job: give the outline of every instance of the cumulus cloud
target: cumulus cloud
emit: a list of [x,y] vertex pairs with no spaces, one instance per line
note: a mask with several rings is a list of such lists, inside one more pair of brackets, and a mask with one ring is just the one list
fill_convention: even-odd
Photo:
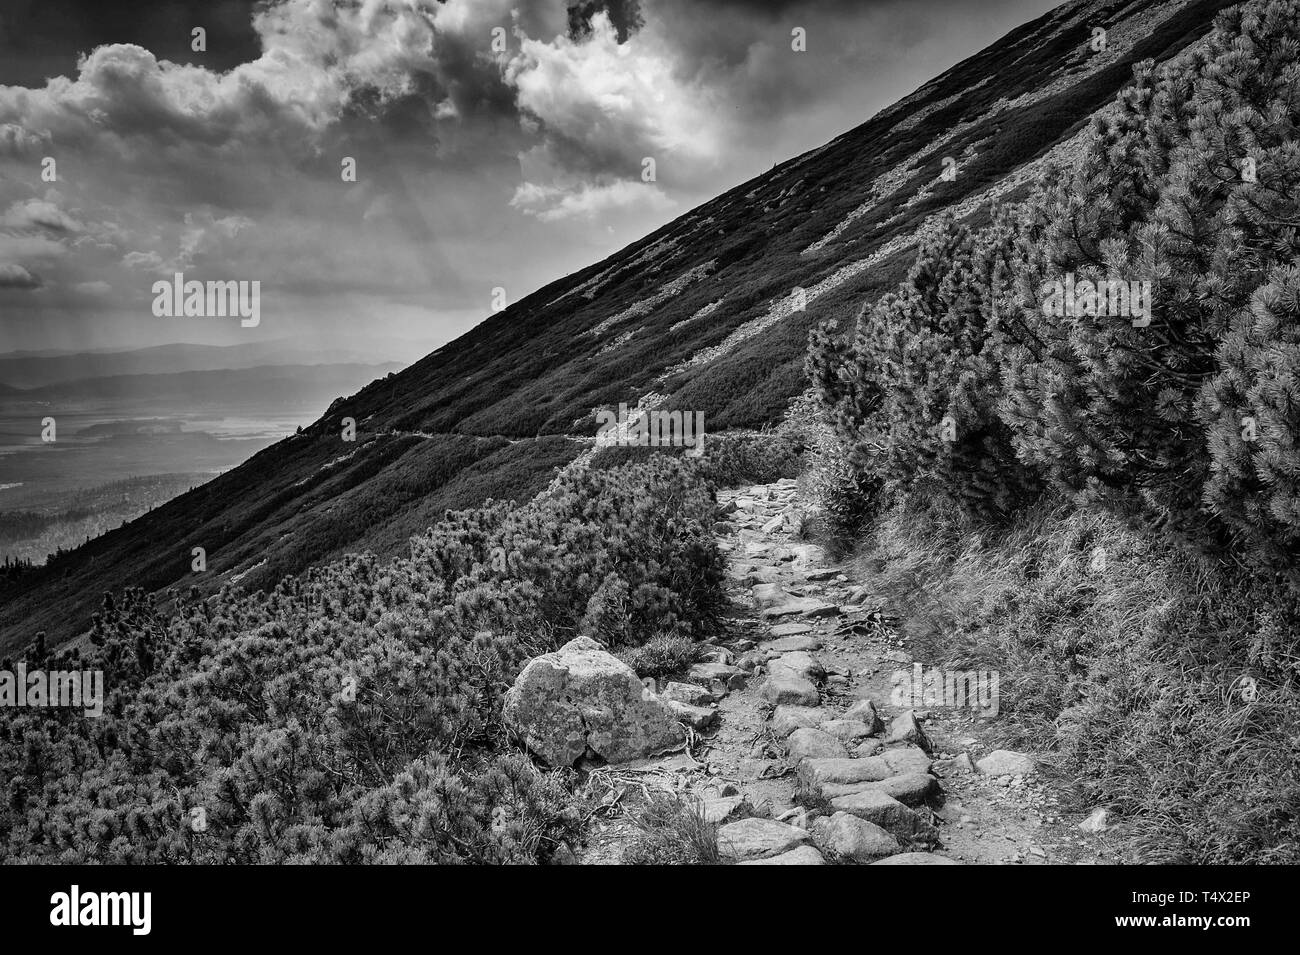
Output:
[[11,228],[41,228],[63,233],[78,233],[84,228],[82,224],[59,208],[54,202],[40,199],[30,199],[16,202],[0,215],[0,227]]
[[0,289],[9,289],[32,290],[40,288],[43,284],[40,279],[35,276],[25,268],[17,264],[0,262]]
[[625,180],[603,183],[578,182],[568,186],[542,185],[526,182],[519,186],[510,202],[511,206],[537,218],[545,223],[570,219],[592,220],[614,212],[620,212],[630,209],[665,211],[673,208],[676,204],[655,185]]
[[513,196],[510,204],[546,222],[637,206],[657,212],[673,206],[661,189],[642,187],[643,160],[652,158],[658,171],[685,183],[703,168],[715,165],[721,156],[725,122],[718,122],[721,104],[711,91],[679,74],[674,54],[653,26],[645,26],[620,43],[620,31],[606,11],[592,13],[580,40],[563,34],[545,42],[520,35],[521,49],[506,66],[506,81],[511,85],[526,126],[536,133],[541,142],[521,157],[524,168],[534,170]]
[[[1026,18],[1005,9],[1050,5],[1052,0],[991,0],[975,12],[951,0],[931,0],[948,14],[917,18],[913,0],[325,0],[249,0],[249,21],[257,43],[237,59],[172,62],[140,34],[87,41],[75,69],[30,88],[0,85],[0,258],[6,269],[0,308],[36,302],[87,326],[85,295],[101,296],[138,335],[161,335],[146,309],[149,275],[180,271],[260,278],[278,316],[296,314],[300,330],[333,320],[350,335],[356,316],[452,316],[462,324],[487,312],[487,289],[508,283],[513,299],[662,225],[665,218],[837,134],[991,38],[972,39],[971,22],[1010,27]],[[930,33],[951,36],[938,64],[919,55],[914,36],[922,19]],[[42,192],[40,159],[58,159],[57,193]],[[792,54],[788,33],[795,22],[809,29],[809,54]],[[359,181],[345,184],[339,175],[342,156],[356,158]],[[657,182],[642,182],[642,160],[655,159]],[[54,17],[34,4],[28,17]],[[268,320],[266,333],[289,333]],[[899,89],[877,83],[886,72]],[[17,296],[38,286],[42,296]]]

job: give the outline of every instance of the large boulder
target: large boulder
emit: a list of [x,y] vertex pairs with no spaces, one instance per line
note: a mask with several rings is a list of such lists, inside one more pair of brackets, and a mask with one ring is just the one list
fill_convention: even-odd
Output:
[[503,720],[522,736],[528,748],[552,766],[571,766],[584,756],[600,758],[613,765],[674,750],[685,744],[685,731],[670,707],[642,684],[635,672],[588,637],[578,637],[551,653],[534,658],[524,668],[505,697]]

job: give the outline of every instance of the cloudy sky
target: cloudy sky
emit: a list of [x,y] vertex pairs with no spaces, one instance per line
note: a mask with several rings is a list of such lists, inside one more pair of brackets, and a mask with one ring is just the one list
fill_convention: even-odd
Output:
[[[609,253],[776,163],[828,141],[1055,3],[1048,0],[278,0],[5,0],[0,8],[0,349],[131,347],[178,341],[234,343],[261,337],[336,344],[399,338],[423,353],[486,317],[498,286],[512,301]],[[237,320],[154,317],[152,285],[180,271],[189,279],[260,280],[261,326],[244,329]],[[807,30],[807,53],[790,49],[794,27]],[[655,158],[657,182],[642,182],[643,158]],[[357,182],[344,182],[341,165],[354,158]]]

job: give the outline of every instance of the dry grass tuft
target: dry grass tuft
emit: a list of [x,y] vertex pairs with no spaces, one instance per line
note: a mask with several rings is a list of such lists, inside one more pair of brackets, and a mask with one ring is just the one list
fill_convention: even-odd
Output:
[[717,839],[718,826],[705,820],[701,801],[692,796],[662,791],[651,791],[643,808],[631,816],[639,832],[623,853],[623,863],[633,865],[717,865],[723,862]]

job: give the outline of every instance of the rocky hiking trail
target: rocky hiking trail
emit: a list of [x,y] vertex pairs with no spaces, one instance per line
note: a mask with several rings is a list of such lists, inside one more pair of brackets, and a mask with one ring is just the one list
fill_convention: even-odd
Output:
[[[729,559],[728,586],[737,613],[725,638],[716,641],[684,681],[657,687],[658,696],[694,729],[685,752],[596,771],[606,788],[606,813],[596,814],[583,863],[613,863],[634,833],[635,796],[663,788],[692,799],[709,821],[717,823],[722,859],[743,864],[996,864],[1097,863],[1115,855],[1106,844],[1105,820],[1061,811],[1063,785],[1035,755],[1001,750],[989,741],[991,721],[966,708],[904,709],[891,705],[892,675],[914,665],[879,600],[835,567],[820,547],[797,539],[801,516],[794,480],[719,492],[718,543]],[[626,799],[626,815],[615,808]]]

